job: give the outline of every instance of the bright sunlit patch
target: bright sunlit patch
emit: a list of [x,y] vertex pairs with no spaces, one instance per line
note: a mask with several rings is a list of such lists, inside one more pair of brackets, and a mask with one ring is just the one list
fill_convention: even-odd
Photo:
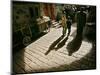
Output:
[[88,42],[84,41],[82,41],[82,44],[80,48],[77,52],[73,53],[73,56],[77,56],[78,58],[79,59],[80,59],[90,52],[92,47],[92,44]]
[[[25,48],[24,57],[24,62],[26,63],[25,68],[27,71],[34,71],[32,72],[41,71],[47,71],[51,69],[52,68],[58,68],[62,65],[69,65],[73,62],[77,60],[79,60],[89,53],[92,47],[92,44],[88,42],[84,41],[83,40],[80,48],[77,52],[76,52],[71,55],[73,56],[68,56],[68,52],[66,48],[66,47],[69,41],[70,42],[73,38],[74,37],[69,37],[69,39],[68,39],[66,44],[61,48],[57,51],[54,50],[56,49],[51,50],[49,54],[48,55],[44,55],[46,54],[44,53],[48,51],[48,47],[49,47],[51,43],[57,39],[57,37],[61,36],[61,34],[54,34],[58,31],[57,30],[53,30],[50,34],[46,35],[47,36],[42,37],[38,40],[32,43]],[[50,35],[52,34],[54,35],[50,36],[50,38],[49,37],[49,35]],[[61,29],[58,30],[61,31]],[[30,68],[28,67],[29,65],[30,67]],[[50,39],[51,38],[52,38],[54,39]],[[31,68],[33,69],[30,69]]]

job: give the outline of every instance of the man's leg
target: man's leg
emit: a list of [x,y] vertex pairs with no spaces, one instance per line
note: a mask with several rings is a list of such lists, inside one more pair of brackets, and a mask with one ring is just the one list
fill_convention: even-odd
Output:
[[68,37],[70,35],[71,29],[72,28],[68,28]]
[[64,33],[66,36],[67,27],[65,27],[65,33]]
[[67,35],[66,34],[66,27],[63,27],[63,36]]
[[63,37],[64,35],[64,26],[62,31]]

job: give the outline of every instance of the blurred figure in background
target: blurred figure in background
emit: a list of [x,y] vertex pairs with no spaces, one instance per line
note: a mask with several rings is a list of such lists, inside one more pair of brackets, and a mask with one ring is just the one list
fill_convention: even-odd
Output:
[[77,14],[77,35],[82,35],[83,31],[84,26],[85,28],[86,22],[86,13],[82,12],[84,11],[84,7],[81,7],[79,12]]
[[68,35],[66,36],[69,36],[71,31],[72,20],[70,16],[68,16],[67,25],[68,31]]
[[82,38],[83,34],[83,30],[85,26],[86,22],[86,14],[82,11],[84,11],[84,7],[81,7],[79,12],[77,14],[77,34],[76,35],[72,41],[68,43],[67,47],[66,47],[68,51],[68,55],[71,56],[74,52],[78,51],[81,46],[83,37]]
[[64,37],[66,35],[67,25],[66,21],[67,22],[66,16],[63,10],[62,16],[61,20],[62,18],[62,23],[63,31],[62,32]]

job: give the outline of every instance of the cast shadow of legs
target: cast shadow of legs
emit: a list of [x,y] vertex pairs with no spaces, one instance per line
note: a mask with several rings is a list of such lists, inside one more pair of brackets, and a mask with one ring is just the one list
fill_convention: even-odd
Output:
[[91,52],[88,53],[80,59],[72,62],[69,64],[65,64],[61,65],[57,68],[54,69],[54,68],[50,70],[57,71],[72,71],[83,70],[87,70],[96,69],[96,47],[92,47],[89,51]]
[[55,46],[65,37],[63,35],[61,36],[51,44],[48,50],[45,54],[46,55],[48,55],[48,52],[49,54],[51,50],[55,49]]
[[68,55],[71,56],[74,52],[78,51],[82,43],[82,36],[80,35],[76,35],[76,37],[70,42],[68,44],[66,48],[68,51]]
[[58,44],[56,48],[55,47],[56,52],[58,49],[63,47],[68,39],[68,36],[59,43]]

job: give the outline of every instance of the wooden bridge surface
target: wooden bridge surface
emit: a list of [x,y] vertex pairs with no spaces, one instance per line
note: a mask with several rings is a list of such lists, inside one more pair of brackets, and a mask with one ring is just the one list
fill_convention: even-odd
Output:
[[[45,54],[48,50],[51,44],[56,40],[62,35],[62,28],[51,28],[51,31],[45,35],[39,38],[39,39],[32,43],[22,50],[21,50],[14,55],[14,57],[13,68],[15,73],[29,73],[44,72],[61,71],[77,70],[84,69],[91,69],[93,66],[93,69],[95,65],[94,62],[94,58],[93,60],[94,56],[88,53],[90,53],[91,52],[92,44],[88,42],[84,41],[82,41],[82,44],[80,48],[77,52],[73,53],[72,56],[68,56],[68,50],[66,48],[67,44],[72,40],[74,35],[75,35],[76,28],[74,27],[72,27],[71,35],[69,37],[65,45],[57,50],[57,52],[55,49],[51,50],[46,56]],[[62,41],[64,38],[61,40]]]

